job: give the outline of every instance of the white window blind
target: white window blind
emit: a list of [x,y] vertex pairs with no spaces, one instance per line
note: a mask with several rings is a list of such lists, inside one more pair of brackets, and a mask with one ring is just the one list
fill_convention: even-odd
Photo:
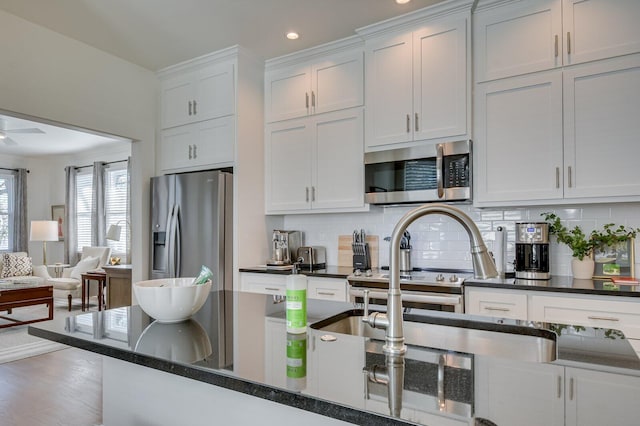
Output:
[[13,249],[10,246],[10,241],[12,241],[12,235],[13,231],[11,226],[13,213],[13,203],[14,179],[13,175],[5,174],[0,174],[0,251],[8,251]]
[[[127,212],[129,185],[126,163],[117,163],[108,166],[105,170],[104,182],[105,206],[105,215],[106,231],[112,225],[118,224],[121,228],[120,241],[106,240],[107,244],[112,250],[112,256],[126,257],[130,229],[127,219]],[[76,186],[77,196],[77,247],[80,252],[83,246],[91,246],[92,220],[91,216],[93,187],[92,186],[93,177],[91,167],[77,174]]]
[[92,184],[93,178],[91,169],[89,167],[86,171],[78,172],[76,183],[76,201],[77,213],[76,217],[77,223],[77,248],[80,253],[83,246],[91,246],[91,231],[92,223],[91,219],[92,201]]

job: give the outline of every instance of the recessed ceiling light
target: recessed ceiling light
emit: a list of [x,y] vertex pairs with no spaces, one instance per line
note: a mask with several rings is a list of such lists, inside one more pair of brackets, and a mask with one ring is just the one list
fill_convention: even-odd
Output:
[[395,0],[397,4],[405,4],[411,1],[412,0]]
[[298,39],[299,38],[299,34],[296,32],[288,32],[286,35],[287,39],[294,40]]

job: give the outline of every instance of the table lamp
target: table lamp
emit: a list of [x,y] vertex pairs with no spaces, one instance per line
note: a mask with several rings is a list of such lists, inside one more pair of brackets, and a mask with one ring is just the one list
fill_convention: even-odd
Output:
[[46,241],[58,241],[58,221],[39,220],[35,220],[31,221],[30,228],[30,241],[41,241],[43,244],[43,264],[47,266],[46,253]]

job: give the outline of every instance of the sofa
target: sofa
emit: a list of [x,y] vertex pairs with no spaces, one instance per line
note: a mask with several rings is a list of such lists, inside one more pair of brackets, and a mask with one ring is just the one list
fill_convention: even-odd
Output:
[[0,281],[15,283],[34,283],[43,284],[49,275],[45,265],[33,266],[31,258],[26,252],[12,252],[0,254]]

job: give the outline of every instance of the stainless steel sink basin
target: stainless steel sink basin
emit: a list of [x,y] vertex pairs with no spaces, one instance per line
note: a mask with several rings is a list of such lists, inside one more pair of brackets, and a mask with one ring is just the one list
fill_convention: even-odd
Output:
[[[479,355],[485,355],[531,362],[553,362],[557,356],[556,343],[557,334],[549,330],[521,325],[513,325],[446,317],[414,315],[404,315],[404,328],[405,344],[414,346],[436,348]],[[363,310],[350,310],[310,325],[311,328],[325,334],[357,336],[385,341],[385,330],[376,329],[362,322]]]

